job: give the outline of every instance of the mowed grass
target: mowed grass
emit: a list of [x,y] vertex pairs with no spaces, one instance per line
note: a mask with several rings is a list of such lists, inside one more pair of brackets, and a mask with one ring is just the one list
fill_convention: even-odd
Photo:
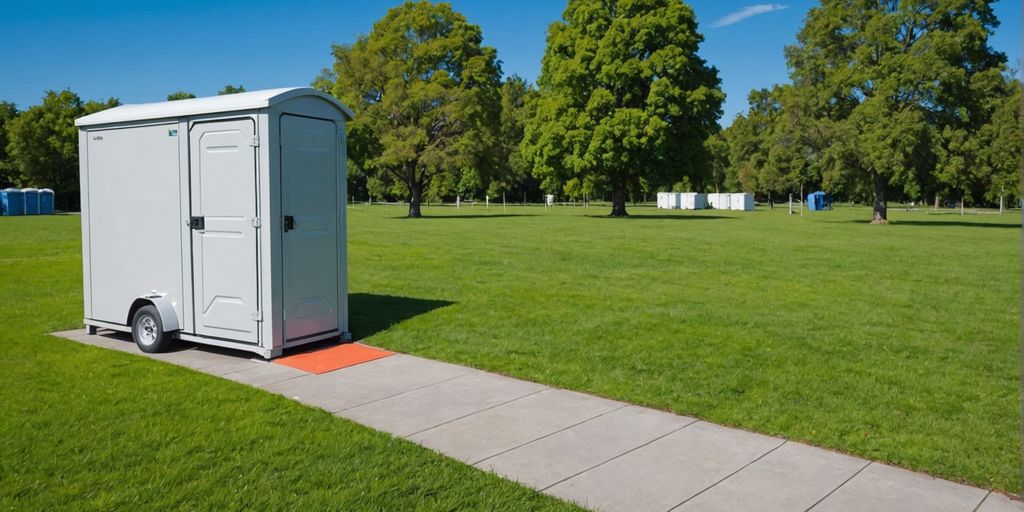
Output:
[[568,510],[574,507],[411,444],[256,389],[137,356],[85,346],[43,334],[81,325],[81,267],[78,216],[0,219],[0,510],[170,510]]
[[1020,417],[1019,410],[1020,213],[958,216],[890,210],[891,226],[869,226],[870,210],[853,208],[790,217],[783,208],[750,212],[668,212],[634,206],[628,219],[606,218],[607,208],[478,207],[431,207],[420,220],[403,219],[403,206],[352,206],[349,212],[353,330],[371,344],[690,415],[716,422],[799,440],[977,485],[1007,491],[1019,491]]

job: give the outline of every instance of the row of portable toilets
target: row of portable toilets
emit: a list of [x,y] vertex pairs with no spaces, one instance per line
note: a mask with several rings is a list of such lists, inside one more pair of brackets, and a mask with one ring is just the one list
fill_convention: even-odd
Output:
[[657,207],[661,209],[673,209],[696,210],[710,208],[723,210],[754,211],[754,195],[750,193],[715,193],[711,194],[667,192],[658,192],[657,197]]
[[51,215],[55,214],[54,201],[54,191],[50,189],[23,188],[25,189],[10,188],[0,190],[0,215],[7,216],[34,215]]

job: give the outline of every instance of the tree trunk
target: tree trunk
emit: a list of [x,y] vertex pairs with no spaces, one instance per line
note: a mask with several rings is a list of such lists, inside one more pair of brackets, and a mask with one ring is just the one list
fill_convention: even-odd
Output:
[[887,213],[887,202],[886,198],[887,186],[885,179],[881,175],[872,170],[871,174],[873,183],[874,197],[873,215],[872,224],[888,224]]
[[409,208],[407,218],[422,218],[421,209],[421,202],[423,185],[414,180],[409,182],[410,192],[410,197]]
[[613,185],[612,198],[612,210],[609,216],[616,217],[627,217],[628,215],[626,210],[627,194],[625,183],[621,184],[617,184]]

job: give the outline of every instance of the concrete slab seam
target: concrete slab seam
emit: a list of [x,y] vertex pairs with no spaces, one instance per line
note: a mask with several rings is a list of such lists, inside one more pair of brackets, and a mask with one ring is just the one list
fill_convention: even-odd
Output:
[[686,503],[706,492],[759,461],[768,455],[772,453],[786,444],[789,440],[783,440],[780,444],[754,459],[733,472],[729,474],[681,502],[674,506],[669,508],[666,512],[670,512],[677,509]]
[[544,492],[558,485],[613,461],[618,459],[635,451],[680,431],[685,428],[702,421],[695,419],[673,430],[615,456],[553,483],[539,490]]
[[855,478],[858,475],[866,469],[874,462],[869,461],[852,475],[846,479],[824,496],[818,500],[805,510],[805,512],[809,512],[823,502],[829,497]]
[[378,402],[428,388],[434,386],[446,383],[469,375],[477,371],[470,368],[467,372],[417,387],[389,395],[353,405],[334,410],[328,411],[334,414],[346,411]]
[[475,465],[490,459],[518,449],[541,440],[596,419],[629,406],[630,404],[624,402],[621,406],[565,427],[513,447],[471,463],[471,465]]
[[974,508],[971,512],[978,512],[986,500],[991,496],[992,492],[993,491],[989,490],[979,503]]
[[441,423],[409,434],[402,437],[410,438],[424,432],[435,429],[448,424],[499,407],[534,395],[553,388],[545,387],[541,389],[491,406],[490,406],[456,418],[451,419]]

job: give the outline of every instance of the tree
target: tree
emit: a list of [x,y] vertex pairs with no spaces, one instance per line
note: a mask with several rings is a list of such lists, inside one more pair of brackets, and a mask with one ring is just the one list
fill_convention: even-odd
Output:
[[576,178],[612,192],[612,216],[627,216],[626,203],[630,192],[640,192],[644,186],[669,186],[687,176],[698,178],[709,173],[710,159],[703,143],[716,130],[724,98],[716,71],[696,54],[702,40],[692,8],[677,0],[570,0],[561,20],[550,25],[540,79],[537,114],[526,127],[523,150],[536,175],[546,181],[564,182]]
[[222,89],[216,94],[221,95],[225,95],[246,92],[245,86],[240,85],[236,86],[229,84]]
[[998,24],[988,0],[969,1],[959,0],[823,0],[822,5],[811,9],[794,45],[787,47],[786,54],[794,84],[804,98],[812,98],[811,111],[829,137],[817,163],[826,175],[845,175],[869,186],[874,200],[872,223],[887,223],[887,204],[891,187],[902,187],[902,192],[915,197],[933,176],[950,187],[963,189],[976,147],[966,136],[986,123],[984,104],[992,93],[987,84],[1005,71],[1005,55],[992,50],[986,41]]
[[[197,97],[193,93],[184,91],[176,91],[178,92],[171,93],[167,95],[167,101],[172,101],[186,99],[192,99]],[[240,91],[233,91],[236,92],[242,92]],[[227,88],[224,89],[227,90]]]
[[[487,172],[489,149],[495,145],[500,113],[500,71],[494,48],[482,46],[482,31],[445,3],[433,4],[426,1],[407,2],[390,10],[375,24],[370,34],[359,37],[355,44],[333,46],[335,83],[331,92],[356,112],[356,118],[348,124],[350,158],[375,182],[401,184],[408,192],[410,217],[420,217],[423,194],[432,185],[445,184],[457,186],[466,170],[482,173]],[[321,84],[331,74],[323,73],[316,83]]]
[[78,132],[73,122],[76,118],[119,105],[119,101],[113,98],[100,102],[95,101],[83,102],[78,95],[69,90],[57,91],[47,91],[41,105],[31,107],[11,122],[8,131],[9,142],[7,147],[10,157],[21,183],[36,187],[46,187],[54,190],[62,208],[68,208],[77,203],[79,188]]
[[523,78],[513,75],[504,81],[501,87],[501,109],[498,138],[498,144],[493,147],[496,150],[494,172],[489,178],[488,194],[495,196],[508,192],[513,197],[523,197],[524,193],[535,197],[540,193],[539,184],[532,176],[529,163],[524,159],[520,147],[523,137],[525,125],[535,111],[537,90]]
[[16,184],[16,169],[8,153],[7,148],[9,141],[8,131],[11,123],[18,117],[19,113],[14,103],[4,101],[0,101],[0,188],[4,188],[12,186]]

